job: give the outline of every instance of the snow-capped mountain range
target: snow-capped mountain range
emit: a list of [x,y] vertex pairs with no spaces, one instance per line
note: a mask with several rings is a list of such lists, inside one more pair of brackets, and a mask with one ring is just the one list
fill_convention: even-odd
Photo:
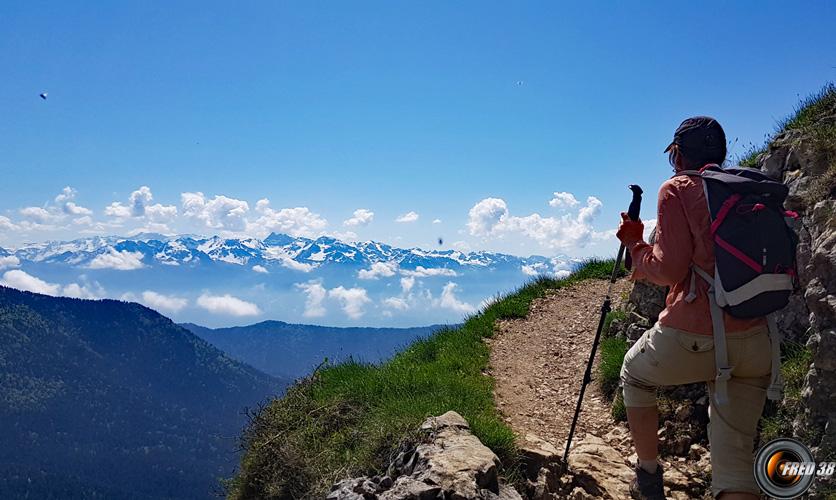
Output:
[[27,244],[15,249],[0,249],[0,284],[31,289],[39,287],[64,295],[117,297],[143,302],[178,320],[211,325],[235,324],[240,316],[310,322],[312,318],[328,324],[373,324],[395,326],[457,320],[493,295],[511,290],[537,274],[564,275],[581,261],[567,257],[519,256],[487,252],[465,252],[449,249],[399,248],[375,241],[349,242],[325,236],[314,239],[274,233],[263,239],[251,238],[230,239],[189,235],[169,236],[145,233],[130,237],[98,236],[74,240]]

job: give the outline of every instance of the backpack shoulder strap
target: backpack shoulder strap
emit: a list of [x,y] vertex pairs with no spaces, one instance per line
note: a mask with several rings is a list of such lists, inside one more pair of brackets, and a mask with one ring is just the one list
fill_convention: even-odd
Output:
[[709,285],[708,293],[709,297],[710,313],[712,321],[714,342],[715,357],[715,361],[717,373],[715,378],[714,397],[717,404],[722,406],[728,404],[728,384],[734,367],[729,366],[726,335],[723,311],[717,303],[715,294],[716,290],[716,283],[714,278],[696,265],[692,265],[692,270],[706,281]]
[[683,170],[676,172],[673,177],[681,176],[685,175],[690,176],[702,177],[703,173],[702,171],[696,170]]
[[[691,290],[689,297],[692,301],[695,297],[694,290],[695,274],[699,276],[709,284],[708,295],[714,336],[715,360],[717,372],[715,380],[715,400],[718,405],[724,405],[728,403],[728,381],[734,368],[728,364],[727,342],[723,312],[716,300],[716,280],[696,265],[692,265]],[[783,394],[783,380],[780,367],[780,346],[782,339],[774,314],[769,314],[767,318],[771,348],[771,371],[770,384],[767,390],[767,395],[770,400],[781,401]]]

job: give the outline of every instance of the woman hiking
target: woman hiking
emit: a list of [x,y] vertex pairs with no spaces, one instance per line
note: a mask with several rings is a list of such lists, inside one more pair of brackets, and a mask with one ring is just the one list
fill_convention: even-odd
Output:
[[753,451],[757,424],[764,407],[771,371],[771,343],[765,318],[740,319],[723,312],[731,377],[727,383],[727,404],[717,404],[715,378],[717,374],[708,282],[697,277],[691,266],[714,276],[715,258],[710,216],[702,179],[679,173],[722,165],[726,157],[726,137],[718,121],[708,117],[693,117],[682,122],[665,151],[676,174],[662,185],[659,192],[656,237],[654,244],[644,242],[642,221],[631,221],[625,213],[616,235],[630,252],[633,262],[632,280],[642,279],[669,288],[665,307],[656,324],[642,335],[625,356],[621,373],[624,400],[631,434],[638,458],[636,475],[630,489],[634,499],[664,499],[662,467],[658,463],[658,416],[655,391],[657,387],[704,382],[708,383],[710,424],[708,430],[712,469],[711,494],[722,500],[761,498],[753,473]]

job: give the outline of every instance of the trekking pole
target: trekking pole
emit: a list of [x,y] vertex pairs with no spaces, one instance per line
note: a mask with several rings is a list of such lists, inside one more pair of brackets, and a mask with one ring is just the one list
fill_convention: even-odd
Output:
[[[568,458],[572,439],[576,428],[586,387],[591,380],[591,374],[594,360],[607,314],[611,311],[611,297],[613,286],[616,282],[626,247],[621,243],[616,259],[601,312],[597,329],[581,386],[563,457],[562,471],[568,470]],[[630,185],[629,188],[632,192],[632,200],[629,206],[628,213],[629,218],[635,221],[639,219],[642,193],[642,189],[637,185]]]

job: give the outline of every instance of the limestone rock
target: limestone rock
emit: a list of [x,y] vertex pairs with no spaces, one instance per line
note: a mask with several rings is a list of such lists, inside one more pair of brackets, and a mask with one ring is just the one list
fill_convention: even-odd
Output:
[[500,464],[496,455],[473,435],[466,420],[457,413],[450,411],[440,416],[428,418],[420,427],[421,435],[419,443],[400,452],[389,466],[386,476],[375,481],[364,478],[349,479],[336,484],[328,496],[328,500],[418,500],[441,499],[470,500],[521,500],[521,496],[513,488],[501,483],[498,470]]
[[533,434],[525,434],[523,443],[520,444],[519,449],[522,461],[526,468],[526,475],[530,478],[537,478],[541,469],[557,463],[560,459],[561,454],[552,444],[545,441]]
[[629,484],[634,476],[634,472],[621,454],[597,436],[587,435],[574,446],[569,456],[569,466],[576,480],[587,494],[602,498],[611,498],[615,499],[630,498]]
[[666,291],[665,287],[661,287],[644,281],[637,281],[634,285],[629,297],[630,303],[634,306],[637,313],[648,320],[650,324],[645,327],[645,329],[655,323],[659,315],[665,306],[665,299]]

